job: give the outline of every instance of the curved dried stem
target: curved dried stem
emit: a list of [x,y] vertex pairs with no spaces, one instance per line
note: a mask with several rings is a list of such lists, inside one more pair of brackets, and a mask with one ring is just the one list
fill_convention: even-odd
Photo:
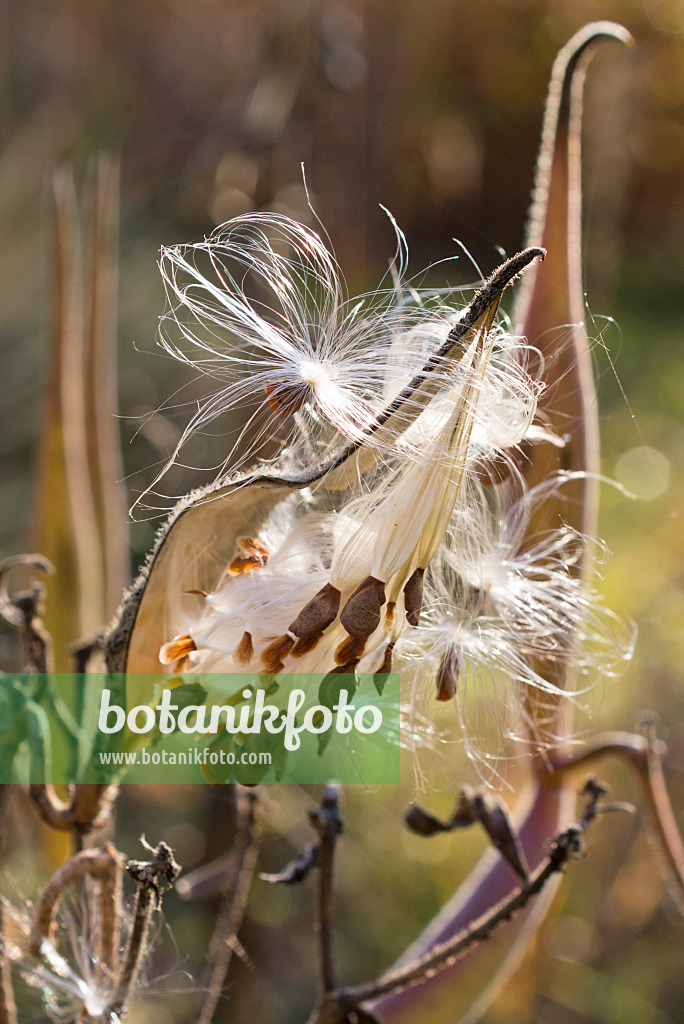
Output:
[[70,801],[63,801],[49,783],[32,783],[29,788],[30,795],[43,821],[51,827],[60,830],[73,830],[79,837],[106,825],[119,788],[113,784],[79,784],[73,787]]
[[682,913],[684,913],[684,843],[679,832],[667,789],[663,768],[662,758],[666,750],[665,745],[657,739],[653,723],[649,721],[644,724],[643,734],[612,732],[598,736],[579,753],[556,755],[551,762],[551,774],[559,777],[568,772],[585,766],[600,758],[611,755],[620,757],[630,765],[638,775],[644,791],[650,823],[649,836],[652,840],[662,873],[673,899]]
[[53,654],[51,638],[43,623],[45,587],[34,580],[30,589],[10,594],[9,583],[10,574],[16,569],[35,570],[42,573],[53,574],[55,570],[51,562],[40,554],[26,554],[9,557],[0,563],[0,615],[10,624],[21,632],[24,644],[24,669],[29,672],[46,673],[53,669]]
[[121,856],[111,843],[106,843],[98,849],[83,850],[76,854],[57,870],[44,890],[36,908],[29,941],[31,952],[39,957],[44,939],[51,941],[52,926],[58,907],[68,887],[81,878],[90,877],[100,883],[100,904],[98,948],[102,950],[102,957],[111,970],[115,970],[119,941],[121,886]]

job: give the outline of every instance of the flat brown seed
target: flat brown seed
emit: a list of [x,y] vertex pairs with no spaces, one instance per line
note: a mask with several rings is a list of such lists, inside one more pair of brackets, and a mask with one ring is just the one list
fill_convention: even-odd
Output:
[[300,612],[288,630],[297,637],[306,639],[320,636],[329,625],[334,622],[338,615],[341,597],[341,592],[330,584],[326,584],[308,603]]
[[162,664],[169,665],[197,650],[197,646],[194,640],[189,634],[176,636],[172,641],[162,645],[159,654],[159,660]]
[[388,627],[392,625],[394,621],[396,608],[396,602],[391,601],[387,604],[385,612],[385,622]]
[[454,650],[449,650],[443,656],[440,662],[436,677],[436,700],[446,702],[452,699],[457,693],[459,670],[459,660],[458,653]]
[[363,654],[366,644],[366,637],[348,637],[340,643],[335,652],[335,660],[338,665],[343,665],[355,658],[357,662]]
[[352,594],[346,603],[340,616],[340,621],[348,633],[353,637],[368,637],[373,633],[380,623],[381,610],[385,602],[385,584],[369,574]]
[[234,658],[237,663],[244,666],[248,664],[253,655],[253,644],[251,634],[245,630],[234,652]]
[[425,570],[419,567],[415,569],[404,588],[404,598],[407,620],[410,626],[416,627],[419,625],[423,599],[424,583],[424,576]]
[[266,672],[273,673],[280,672],[284,666],[282,661],[290,652],[295,643],[294,639],[286,634],[281,635],[283,636],[277,638],[262,651],[261,660]]
[[239,555],[234,557],[227,567],[228,574],[232,576],[240,576],[263,567],[265,563],[264,559],[258,554],[251,554],[249,555]]

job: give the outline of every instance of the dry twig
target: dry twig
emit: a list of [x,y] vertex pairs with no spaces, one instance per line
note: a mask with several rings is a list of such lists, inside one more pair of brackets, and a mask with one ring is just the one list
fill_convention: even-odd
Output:
[[181,869],[174,859],[173,852],[166,843],[160,842],[153,851],[153,858],[149,862],[129,861],[125,869],[138,886],[133,916],[133,925],[124,956],[120,975],[108,1011],[121,1016],[135,985],[146,950],[147,942],[153,911],[160,906],[162,893],[174,883]]
[[256,791],[237,785],[237,832],[231,874],[228,880],[228,894],[219,912],[211,942],[206,995],[196,1024],[210,1024],[222,993],[227,973],[235,946],[237,933],[241,924],[257,857],[259,832],[255,819],[255,808],[258,797]]
[[548,854],[523,885],[477,920],[472,922],[456,936],[432,949],[429,953],[413,963],[392,971],[375,981],[366,984],[330,992],[308,1024],[346,1024],[364,1002],[423,983],[453,963],[472,949],[490,938],[500,925],[508,921],[538,895],[553,876],[562,871],[567,862],[578,857],[582,851],[582,836],[595,818],[606,811],[628,808],[623,804],[603,804],[599,801],[607,789],[593,778],[585,786],[583,792],[589,800],[581,819],[550,840]]

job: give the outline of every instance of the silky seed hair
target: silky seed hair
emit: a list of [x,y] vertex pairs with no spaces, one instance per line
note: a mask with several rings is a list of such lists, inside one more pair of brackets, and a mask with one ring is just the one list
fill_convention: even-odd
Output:
[[[425,355],[443,343],[462,311],[452,304],[457,293],[416,289],[405,282],[406,243],[397,227],[394,284],[356,298],[349,298],[338,265],[317,233],[281,214],[259,213],[241,216],[216,229],[203,243],[163,248],[160,265],[169,303],[161,321],[160,340],[164,350],[199,373],[213,386],[183,433],[169,466],[189,439],[223,414],[257,403],[248,450],[232,451],[223,468],[234,469],[237,456],[244,465],[266,435],[281,434],[286,447],[295,444],[301,457],[321,458],[342,439],[358,441],[380,410],[423,365]],[[445,364],[443,385],[449,386],[449,367]],[[243,429],[239,438],[245,443],[248,432]]]

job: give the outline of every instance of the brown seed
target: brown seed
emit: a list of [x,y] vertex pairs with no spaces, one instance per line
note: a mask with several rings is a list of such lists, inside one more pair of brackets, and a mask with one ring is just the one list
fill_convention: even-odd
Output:
[[449,701],[456,695],[458,686],[458,678],[460,669],[458,652],[454,649],[450,649],[442,657],[436,676],[436,700],[443,702]]
[[261,660],[266,672],[271,673],[281,672],[284,666],[282,658],[287,657],[295,643],[294,639],[286,634],[277,638],[264,649],[261,655]]
[[191,653],[197,650],[197,646],[193,638],[188,634],[183,634],[176,637],[171,641],[162,646],[159,653],[159,660],[162,664],[167,665],[171,664]]
[[227,567],[227,572],[232,576],[243,575],[266,565],[270,553],[261,543],[250,536],[242,536],[237,538],[236,545],[237,553]]
[[244,666],[248,664],[253,655],[253,648],[252,635],[246,630],[242,636],[234,652],[234,658],[237,663]]
[[264,564],[268,560],[269,552],[259,541],[249,536],[239,536],[236,542],[238,549],[249,555],[259,555],[263,558]]
[[424,585],[424,577],[425,569],[420,568],[416,568],[404,587],[404,598],[407,620],[410,626],[416,627],[419,625],[423,599]]
[[230,576],[240,576],[263,567],[265,563],[262,557],[258,555],[240,555],[233,558],[227,567],[227,571]]
[[296,637],[306,639],[314,637],[318,638],[331,623],[335,621],[339,610],[341,595],[339,590],[328,583],[316,594],[300,612],[289,628],[289,632],[293,633]]
[[197,596],[204,598],[208,596],[206,591],[198,588],[195,588],[183,591],[183,594]]
[[286,417],[297,412],[310,397],[312,392],[310,386],[302,382],[300,385],[291,384],[287,385],[267,385],[266,390],[269,405],[276,414],[282,417]]
[[385,612],[385,624],[389,627],[393,624],[395,616],[396,602],[388,602]]
[[340,617],[340,621],[348,633],[354,637],[368,637],[373,633],[380,623],[381,610],[385,602],[385,584],[369,574],[352,594],[346,603]]
[[358,662],[363,654],[366,644],[366,637],[348,637],[340,643],[335,652],[335,660],[338,665],[342,665],[354,659]]
[[306,654],[315,648],[321,639],[322,634],[317,634],[319,635],[309,637],[299,638],[296,642],[290,653],[292,657],[297,658],[303,657]]

